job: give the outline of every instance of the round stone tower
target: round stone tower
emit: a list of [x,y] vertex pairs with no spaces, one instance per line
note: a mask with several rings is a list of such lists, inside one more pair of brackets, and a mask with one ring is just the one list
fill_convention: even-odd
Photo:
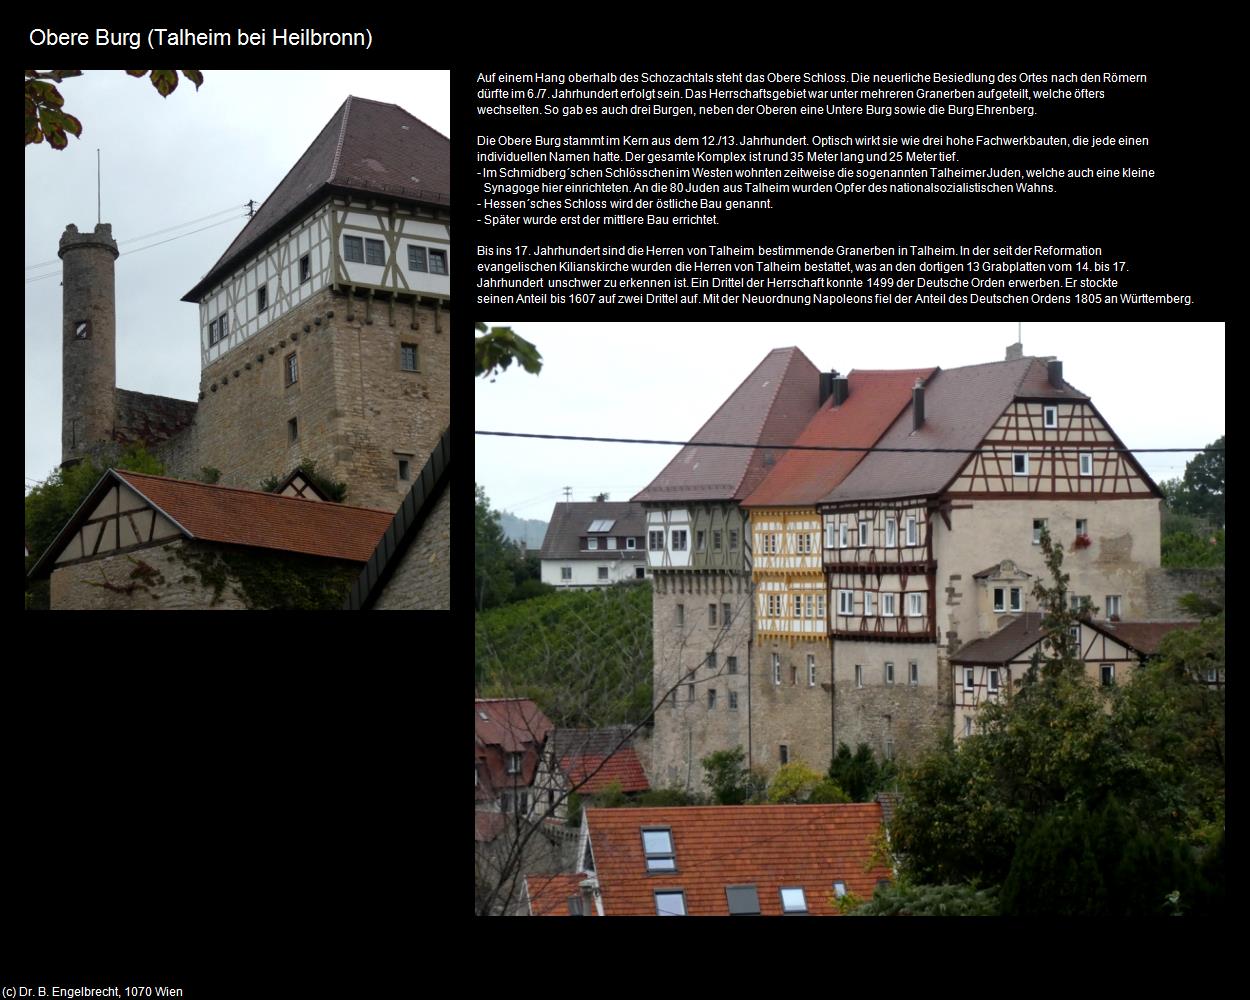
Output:
[[71,464],[82,458],[93,444],[112,439],[115,416],[115,296],[114,262],[119,253],[109,224],[97,224],[93,233],[82,233],[71,223],[60,238],[59,255],[63,262],[63,404],[62,465]]

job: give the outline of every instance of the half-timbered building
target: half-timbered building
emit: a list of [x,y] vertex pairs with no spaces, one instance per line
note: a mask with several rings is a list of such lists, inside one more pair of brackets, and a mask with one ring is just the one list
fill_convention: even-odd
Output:
[[794,347],[773,350],[646,488],[632,498],[646,507],[647,564],[653,580],[654,690],[657,699],[671,692],[655,714],[652,778],[655,785],[701,787],[703,777],[699,759],[715,750],[751,746],[749,707],[751,674],[762,667],[752,655],[752,546],[750,521],[741,504],[778,462],[785,446],[793,442],[818,408],[820,373],[801,351]]

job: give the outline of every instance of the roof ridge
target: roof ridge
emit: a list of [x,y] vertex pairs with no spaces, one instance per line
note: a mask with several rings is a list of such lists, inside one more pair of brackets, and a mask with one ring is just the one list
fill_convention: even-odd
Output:
[[[793,366],[797,365],[797,359],[800,357],[819,374],[820,370],[796,344],[785,348],[777,348],[770,352],[770,357],[773,352],[789,352],[789,357],[773,390],[770,401],[763,415],[760,427],[759,434],[762,435],[765,431],[775,408],[782,389],[790,375]],[[743,466],[741,473],[733,487],[732,496],[736,498],[747,476],[752,470],[752,463],[754,459],[754,453],[761,443],[757,438],[751,456]],[[804,421],[804,430],[808,422]],[[808,421],[812,419],[809,414]],[[798,433],[802,434],[802,428]]]
[[[213,490],[221,490],[244,493],[249,495],[271,498],[284,501],[300,501],[300,498],[289,497],[260,490],[253,490],[220,484],[210,484],[195,480],[185,480],[172,477],[112,468],[108,470],[122,476],[135,476],[183,484]],[[365,511],[371,513],[382,513],[391,516],[392,513],[379,508],[371,508],[328,501],[322,501],[335,509],[348,509]]]
[[339,134],[327,182],[333,182],[336,176],[346,135],[347,125],[353,98],[350,94],[344,102]]

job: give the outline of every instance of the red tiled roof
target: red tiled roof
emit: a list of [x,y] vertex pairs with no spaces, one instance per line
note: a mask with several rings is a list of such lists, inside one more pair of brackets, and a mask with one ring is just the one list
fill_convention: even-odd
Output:
[[299,498],[123,471],[111,472],[162,511],[194,539],[363,562],[367,561],[393,517],[390,512],[330,503],[310,503]]
[[[475,738],[479,785],[493,794],[512,788],[525,788],[533,783],[541,750],[553,727],[551,723],[530,699],[475,699]],[[507,754],[522,753],[521,772],[509,773],[507,769]]]
[[[569,916],[568,898],[581,896],[580,883],[588,877],[587,873],[575,873],[573,874],[533,874],[526,876],[526,889],[531,916]],[[588,916],[598,916],[597,908],[592,906],[589,913],[582,914]]]
[[182,300],[195,301],[248,254],[259,250],[294,213],[319,201],[333,189],[345,189],[421,202],[450,204],[450,140],[396,105],[349,96],[204,278]]
[[566,756],[560,759],[560,768],[572,783],[585,782],[578,790],[582,794],[591,794],[605,790],[612,782],[619,782],[621,791],[625,793],[647,791],[650,787],[638,756],[632,747],[624,747],[607,757],[601,754],[584,754],[576,757]]
[[791,444],[817,409],[819,398],[819,371],[796,346],[772,350],[707,422],[647,487],[632,499],[636,501],[677,503],[690,501],[740,499],[748,495],[764,478],[776,457],[759,448],[709,448],[698,442],[762,444]]
[[[683,890],[689,915],[728,915],[726,886],[756,885],[763,915],[781,915],[780,888],[803,887],[809,914],[834,915],[833,881],[843,881],[848,891],[864,899],[872,896],[878,880],[891,878],[889,867],[869,864],[882,823],[882,807],[876,802],[867,804],[702,807],[626,809],[586,809],[585,814],[605,915],[656,915],[655,890]],[[647,874],[641,830],[658,827],[671,829],[677,871]]]
[[[849,395],[841,406],[822,405],[794,443],[803,445],[868,446],[876,442],[909,403],[916,380],[928,380],[936,368],[904,370],[876,370],[852,371],[848,377]],[[743,506],[793,506],[814,504],[836,487],[864,457],[864,452],[787,451],[764,480],[743,502]]]

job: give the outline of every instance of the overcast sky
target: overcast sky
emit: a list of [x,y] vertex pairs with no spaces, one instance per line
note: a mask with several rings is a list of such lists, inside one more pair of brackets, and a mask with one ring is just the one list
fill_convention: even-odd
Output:
[[[772,348],[797,345],[819,369],[954,367],[1000,360],[1017,336],[1017,323],[681,324],[573,324],[509,323],[496,319],[537,344],[545,363],[537,378],[512,367],[492,381],[477,380],[474,429],[688,440]],[[1025,322],[1022,329],[1025,354],[1061,358],[1066,380],[1089,396],[1128,447],[1202,447],[1224,434],[1225,396],[1224,324],[1094,324]],[[606,490],[613,500],[628,500],[655,477],[678,449],[660,446],[539,441],[475,437],[475,480],[485,488],[494,508],[547,521],[566,484],[577,501]],[[1139,455],[1149,474],[1158,481],[1182,475],[1189,454]]]
[[[440,132],[450,136],[449,75],[446,71],[207,71],[200,91],[184,79],[168,99],[162,99],[148,81],[129,77],[119,70],[92,70],[59,85],[67,110],[83,121],[82,139],[70,138],[67,150],[53,151],[46,143],[25,147],[25,486],[44,478],[60,462],[62,305],[57,246],[67,223],[89,232],[96,223],[96,148],[101,148],[103,221],[111,223],[122,254],[116,262],[117,380],[119,387],[191,400],[197,398],[200,368],[196,306],[180,300],[211,267],[244,225],[244,203],[266,199],[349,95],[397,104]],[[126,252],[207,226],[214,227],[134,254]],[[201,219],[199,223],[143,239],[133,239]]]

